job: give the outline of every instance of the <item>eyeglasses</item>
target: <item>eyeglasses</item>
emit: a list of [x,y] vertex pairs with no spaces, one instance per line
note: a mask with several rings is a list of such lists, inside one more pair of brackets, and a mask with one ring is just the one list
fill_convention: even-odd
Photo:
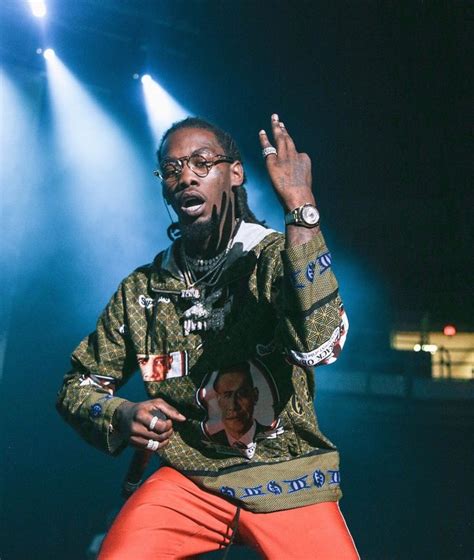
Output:
[[189,169],[194,172],[197,176],[202,178],[207,176],[214,165],[221,163],[234,163],[234,159],[224,155],[217,155],[212,157],[217,158],[211,161],[202,155],[198,154],[195,154],[190,156],[186,156],[173,160],[169,160],[164,162],[161,167],[161,170],[155,170],[154,175],[161,179],[163,182],[170,183],[176,182],[182,173],[184,167],[184,163],[186,163]]

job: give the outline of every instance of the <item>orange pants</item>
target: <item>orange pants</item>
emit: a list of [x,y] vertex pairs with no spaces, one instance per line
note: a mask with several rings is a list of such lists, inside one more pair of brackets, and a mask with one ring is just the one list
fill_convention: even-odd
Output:
[[127,501],[116,519],[102,545],[98,560],[139,560],[188,559],[208,552],[225,548],[230,541],[238,520],[238,529],[234,542],[248,545],[257,551],[263,559],[280,560],[357,560],[359,556],[340,510],[337,502],[330,502],[270,513],[254,513],[241,509],[237,518],[237,507],[223,498],[205,491],[172,468],[163,467],[151,476]]

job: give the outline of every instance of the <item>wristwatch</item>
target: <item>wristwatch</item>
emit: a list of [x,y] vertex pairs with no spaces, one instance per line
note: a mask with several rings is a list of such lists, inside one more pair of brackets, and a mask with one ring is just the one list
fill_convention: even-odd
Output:
[[308,228],[313,228],[319,225],[320,217],[319,213],[317,209],[314,205],[308,203],[296,208],[285,215],[285,225],[290,225],[291,224]]

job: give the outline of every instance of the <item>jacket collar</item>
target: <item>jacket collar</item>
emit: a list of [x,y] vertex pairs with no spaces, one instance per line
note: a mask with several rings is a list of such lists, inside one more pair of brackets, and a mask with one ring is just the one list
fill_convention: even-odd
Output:
[[[184,276],[176,261],[175,254],[177,241],[174,241],[166,250],[158,255],[153,264],[153,272],[150,281],[151,289],[158,290],[167,287],[171,288],[170,281],[166,276],[171,275],[172,279],[171,284],[175,284],[176,289],[182,289],[181,285],[184,281]],[[241,257],[246,255],[266,237],[276,231],[257,224],[249,223],[242,221],[238,230],[232,242],[225,268],[228,268]]]
[[184,280],[184,276],[178,265],[176,261],[175,255],[176,245],[177,242],[175,241],[164,251],[161,263],[161,269],[167,272],[176,278],[180,280]]
[[[238,230],[231,244],[230,251],[235,248],[239,247],[239,254],[242,256],[246,254],[262,241],[266,237],[272,233],[275,233],[275,230],[256,224],[249,223],[242,221]],[[169,273],[176,278],[180,280],[184,279],[183,275],[175,259],[176,240],[164,252],[161,264],[161,269]]]

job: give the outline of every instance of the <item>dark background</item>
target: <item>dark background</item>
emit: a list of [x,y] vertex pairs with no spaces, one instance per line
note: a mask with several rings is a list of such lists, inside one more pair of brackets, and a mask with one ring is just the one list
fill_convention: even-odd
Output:
[[[2,559],[57,558],[81,559],[94,534],[105,530],[107,517],[121,503],[117,492],[130,455],[113,460],[88,447],[56,416],[53,399],[68,365],[68,355],[82,337],[94,327],[96,317],[121,278],[167,244],[163,233],[167,220],[152,181],[140,184],[133,198],[139,221],[129,217],[115,224],[107,210],[83,239],[77,219],[89,209],[63,203],[63,166],[55,160],[50,103],[44,59],[34,51],[52,45],[66,66],[127,132],[142,159],[145,174],[153,167],[153,155],[139,83],[131,78],[134,73],[150,72],[182,105],[230,130],[240,143],[246,163],[256,170],[248,193],[258,216],[267,217],[272,227],[282,227],[279,211],[263,170],[257,136],[273,111],[280,114],[300,149],[312,157],[315,193],[351,323],[351,333],[341,359],[321,375],[365,369],[375,373],[396,372],[397,358],[389,348],[389,331],[402,325],[415,331],[426,316],[433,327],[452,321],[461,329],[472,331],[472,146],[469,142],[472,89],[472,24],[474,13],[472,2],[358,2],[57,0],[47,2],[50,13],[45,23],[32,18],[24,2],[7,0],[0,6],[0,50],[2,71],[24,93],[34,117],[27,135],[43,146],[40,158],[28,144],[19,145],[14,158],[2,147],[3,197],[2,221],[10,228],[5,235],[2,343],[4,369],[1,381],[2,447]],[[342,448],[344,500],[340,503],[363,558],[473,558],[472,413],[469,403],[420,403],[323,393],[318,396],[318,413],[324,432]],[[131,398],[143,398],[137,379],[125,394]],[[2,121],[10,111],[2,94]]]

